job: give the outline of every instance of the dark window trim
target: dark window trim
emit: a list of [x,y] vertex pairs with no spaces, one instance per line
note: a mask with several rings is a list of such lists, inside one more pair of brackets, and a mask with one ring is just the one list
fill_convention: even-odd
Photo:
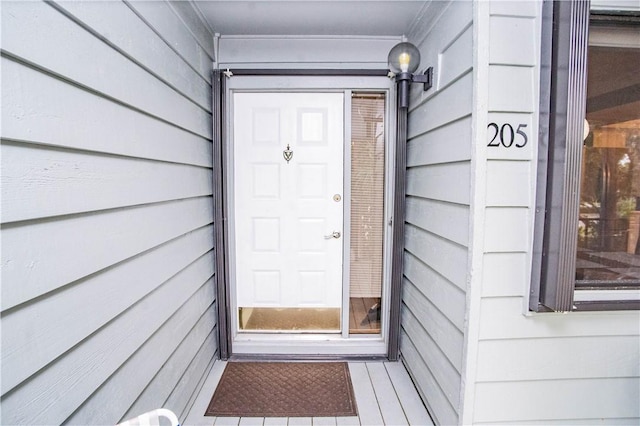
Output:
[[358,77],[381,76],[388,76],[388,70],[370,69],[300,69],[233,69],[231,71],[233,75],[238,76],[323,76],[354,76]]
[[[539,312],[553,312],[608,310],[634,310],[640,308],[640,302],[632,300],[594,301],[574,301],[577,240],[577,219],[579,211],[580,175],[583,123],[585,114],[587,65],[588,29],[590,22],[590,1],[559,1],[545,0],[543,4],[542,17],[540,115],[536,207],[534,215],[534,234],[532,275],[529,304],[529,310]],[[630,24],[632,20],[637,22],[638,14],[595,11],[592,25]]]
[[612,301],[585,301],[575,302],[574,311],[592,311],[615,310],[640,310],[640,301],[636,300],[614,300]]
[[617,27],[624,26],[637,26],[640,19],[640,12],[636,11],[620,11],[598,10],[592,10],[590,13],[590,26],[611,26],[613,25]]
[[530,299],[530,310],[541,311],[542,307],[556,311],[570,311],[573,306],[573,300],[577,239],[577,226],[570,226],[578,218],[580,173],[583,123],[586,98],[586,60],[588,37],[589,1],[545,1],[543,5],[539,148],[538,167],[538,191],[536,198],[532,283]]

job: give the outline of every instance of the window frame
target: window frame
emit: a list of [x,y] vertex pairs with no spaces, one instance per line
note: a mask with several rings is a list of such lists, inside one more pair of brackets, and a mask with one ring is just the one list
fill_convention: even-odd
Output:
[[[544,0],[542,7],[542,20],[540,78],[540,118],[537,169],[537,187],[535,203],[534,222],[533,256],[529,306],[530,311],[541,312],[550,311],[561,312],[591,310],[619,310],[640,309],[640,300],[600,300],[574,301],[578,227],[573,225],[578,221],[580,198],[580,183],[582,155],[583,125],[586,112],[587,74],[587,58],[590,15],[590,1],[562,1]],[[604,13],[600,11],[598,15],[607,15],[611,23],[618,15],[628,19],[628,14]]]

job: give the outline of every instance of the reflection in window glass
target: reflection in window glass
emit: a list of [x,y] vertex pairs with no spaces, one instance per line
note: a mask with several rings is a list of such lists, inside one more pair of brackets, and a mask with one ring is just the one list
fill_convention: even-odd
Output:
[[592,35],[588,52],[587,127],[588,134],[585,139],[583,150],[576,272],[576,289],[609,289],[629,287],[637,287],[640,283],[640,51],[638,44],[625,46],[620,43],[600,42],[617,29],[592,26]]

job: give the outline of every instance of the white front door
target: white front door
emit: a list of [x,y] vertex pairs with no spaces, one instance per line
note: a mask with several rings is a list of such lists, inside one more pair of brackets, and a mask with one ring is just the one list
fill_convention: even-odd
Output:
[[233,138],[236,302],[238,308],[251,311],[257,308],[334,308],[341,309],[342,304],[343,214],[343,173],[344,93],[257,93],[235,92],[233,98]]

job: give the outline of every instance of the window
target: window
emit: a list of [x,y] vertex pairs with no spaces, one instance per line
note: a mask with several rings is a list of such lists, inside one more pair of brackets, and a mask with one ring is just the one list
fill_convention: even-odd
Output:
[[602,309],[640,309],[640,14],[636,12],[613,12],[589,11],[589,2],[570,2],[544,2],[541,73],[540,143],[539,148],[534,248],[534,262],[530,303],[530,309],[560,311]]
[[384,237],[385,155],[385,93],[353,92],[351,102],[351,166],[350,257],[350,273],[349,302],[350,310],[349,333],[354,334],[380,334],[382,306],[382,298],[384,255],[383,247]]

